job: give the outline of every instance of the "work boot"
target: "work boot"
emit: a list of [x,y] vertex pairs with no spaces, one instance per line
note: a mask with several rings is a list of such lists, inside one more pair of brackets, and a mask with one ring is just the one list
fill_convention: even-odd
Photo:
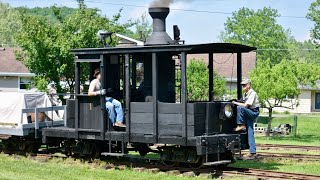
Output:
[[126,125],[121,122],[117,121],[114,125],[114,126],[121,127],[126,127]]
[[243,125],[239,125],[233,130],[237,132],[240,131],[246,131],[246,126],[242,124]]
[[243,156],[243,160],[251,160],[256,158],[257,156],[257,154],[255,153],[249,153]]

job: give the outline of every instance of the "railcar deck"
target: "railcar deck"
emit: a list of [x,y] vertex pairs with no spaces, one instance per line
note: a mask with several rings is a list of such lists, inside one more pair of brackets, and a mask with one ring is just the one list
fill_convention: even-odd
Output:
[[[33,134],[35,131],[35,123],[27,123],[29,124],[14,125],[10,125],[8,124],[4,125],[0,125],[0,134],[10,135],[15,136],[27,136]],[[53,121],[39,122],[39,128],[40,130],[43,128],[48,127],[52,127],[63,126],[64,124],[64,120],[59,120],[61,121]]]

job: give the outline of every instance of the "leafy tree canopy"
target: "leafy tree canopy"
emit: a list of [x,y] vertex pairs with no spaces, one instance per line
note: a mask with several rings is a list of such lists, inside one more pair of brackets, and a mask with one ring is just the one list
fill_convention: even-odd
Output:
[[[313,63],[309,63],[298,61],[294,61],[282,60],[280,63],[273,66],[269,60],[265,61],[259,61],[257,67],[250,73],[250,77],[252,81],[252,85],[259,95],[259,99],[264,107],[277,107],[281,106],[283,101],[287,98],[296,98],[300,93],[299,87],[302,85],[308,85],[312,86],[315,85],[316,81],[320,79],[320,65]],[[275,101],[272,104],[271,99]]]
[[152,31],[152,26],[150,22],[149,22],[147,18],[147,14],[145,12],[139,19],[135,20],[134,24],[135,30],[136,31],[132,31],[128,29],[124,34],[134,39],[141,40],[141,41],[145,41],[147,37],[149,37]]
[[[70,54],[70,49],[79,48],[92,47],[92,48],[101,46],[96,34],[100,30],[106,30],[110,32],[116,32],[121,33],[131,25],[130,23],[124,24],[120,24],[118,21],[120,17],[120,12],[111,19],[102,16],[97,9],[88,9],[83,3],[79,3],[79,8],[64,18],[61,18],[60,8],[55,6],[55,15],[59,21],[53,23],[49,22],[47,17],[43,17],[26,14],[22,15],[22,21],[23,29],[18,38],[19,45],[23,48],[23,61],[32,73],[33,72],[38,76],[55,82],[58,92],[63,92],[59,83],[62,77],[66,80],[70,88],[70,92],[73,92],[74,80],[74,55]],[[114,41],[112,45],[116,45]]]
[[312,40],[308,40],[303,42],[296,41],[295,39],[291,38],[289,41],[288,45],[291,58],[294,59],[299,59],[299,61],[305,62],[316,63],[320,64],[320,50],[317,46],[317,45],[312,42]]
[[[69,15],[73,13],[76,9],[75,8],[65,7],[65,6],[57,8],[56,6],[53,6],[49,7],[37,7],[33,8],[21,7],[14,8],[17,10],[21,13],[24,14],[33,15],[35,16],[46,17],[49,21],[54,22],[59,21],[59,18],[64,19]],[[60,17],[57,17],[55,13],[58,9],[59,11]]]
[[[298,105],[298,100],[297,98],[300,93],[300,89],[301,85],[308,85],[313,86],[320,77],[320,64],[302,62],[300,61],[293,61],[283,60],[279,63],[273,66],[269,59],[265,61],[259,61],[257,67],[251,72],[250,77],[252,81],[252,86],[256,91],[259,97],[259,100],[262,106],[268,108],[269,112],[269,119],[267,135],[269,135],[271,126],[273,107],[280,107],[293,108]],[[286,101],[289,102],[289,106],[286,106],[282,103]]]
[[314,22],[314,26],[311,30],[311,35],[310,35],[313,41],[318,45],[319,45],[320,39],[320,10],[319,12],[320,6],[320,0],[316,0],[310,5],[309,9],[309,13],[307,14],[307,18],[312,21]]
[[21,23],[19,20],[19,13],[8,5],[0,2],[0,45],[9,46],[16,46],[17,42],[16,44],[15,36],[20,33],[21,27]]
[[[234,13],[233,11],[232,17],[229,17],[224,25],[225,27],[223,32],[221,32],[220,38],[223,42],[238,43],[256,47],[263,50],[257,52],[257,60],[265,60],[270,59],[271,63],[275,64],[280,62],[283,59],[288,56],[288,52],[285,49],[289,48],[287,47],[289,31],[286,31],[282,26],[277,23],[276,18],[279,17],[277,10],[265,7],[256,11],[246,8],[242,8]],[[284,49],[281,51],[271,51],[268,49]]]
[[[209,90],[209,70],[208,72],[207,64],[202,60],[191,59],[187,67],[187,74],[188,100],[193,101],[207,101],[209,98],[208,94]],[[225,79],[221,76],[219,76],[214,70],[214,99],[218,99],[220,98],[225,94],[226,90],[226,83]],[[180,73],[178,73],[176,77],[180,77]],[[178,83],[179,84],[181,83],[179,78],[176,78],[179,80]],[[177,94],[179,95],[179,91]]]

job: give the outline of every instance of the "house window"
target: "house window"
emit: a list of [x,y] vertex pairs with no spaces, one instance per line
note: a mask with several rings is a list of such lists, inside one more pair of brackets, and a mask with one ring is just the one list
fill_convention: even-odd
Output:
[[31,82],[32,82],[30,77],[20,77],[19,80],[19,89],[22,90],[28,90],[26,89],[30,88]]
[[315,93],[315,109],[320,109],[320,92],[316,92],[318,93]]

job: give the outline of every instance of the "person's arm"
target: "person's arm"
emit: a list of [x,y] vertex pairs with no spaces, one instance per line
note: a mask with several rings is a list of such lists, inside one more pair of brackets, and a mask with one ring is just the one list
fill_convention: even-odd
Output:
[[255,92],[253,92],[249,94],[248,98],[244,103],[233,101],[231,102],[234,104],[239,106],[243,106],[247,108],[249,108],[251,105],[252,107],[252,105],[254,101],[255,96],[256,96]]
[[88,95],[91,96],[104,95],[106,94],[106,90],[104,89],[99,90],[95,91],[94,91],[96,86],[97,80],[92,80],[94,81],[91,81],[88,92]]
[[90,82],[88,93],[89,96],[96,96],[97,94],[94,90],[96,85],[96,81],[94,80]]
[[247,104],[247,102],[244,103],[233,101],[232,100],[232,104],[239,105],[237,106],[242,106],[247,108],[251,105]]

